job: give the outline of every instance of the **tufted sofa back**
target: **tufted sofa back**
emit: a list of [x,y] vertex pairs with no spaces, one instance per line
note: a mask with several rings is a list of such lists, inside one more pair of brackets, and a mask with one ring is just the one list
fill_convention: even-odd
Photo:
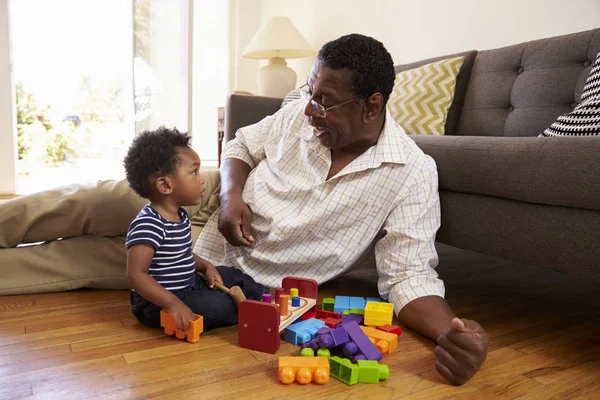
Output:
[[600,50],[600,28],[589,31],[543,39],[491,50],[478,52],[473,65],[458,123],[456,134],[470,136],[538,136],[560,115],[571,111],[581,101],[581,94],[592,64]]

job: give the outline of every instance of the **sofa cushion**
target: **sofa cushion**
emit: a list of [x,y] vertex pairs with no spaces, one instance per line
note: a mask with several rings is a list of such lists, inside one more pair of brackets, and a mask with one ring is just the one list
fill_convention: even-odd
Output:
[[550,138],[529,137],[525,138],[434,136],[411,136],[421,149],[435,160],[438,168],[440,190],[476,194],[532,203],[596,210],[600,210],[600,164],[597,160],[600,153],[600,140],[596,137],[583,137],[576,140],[564,137]]
[[417,68],[404,71],[397,73],[394,87],[387,104],[391,117],[409,134],[443,135],[445,122],[447,118],[449,108],[454,97],[457,75],[464,61],[464,57],[455,57],[426,64]]
[[573,112],[562,115],[548,128],[543,132],[541,136],[589,136],[600,135],[600,53],[599,51],[589,76],[586,81],[581,98],[581,103],[577,106]]
[[402,71],[410,70],[435,61],[462,56],[464,60],[456,80],[454,99],[448,113],[444,129],[445,135],[455,135],[457,130],[458,122],[463,104],[466,91],[474,61],[478,51],[472,50],[469,51],[432,58],[410,63],[395,66],[395,72],[398,73]]
[[497,49],[479,52],[474,64],[458,126],[458,135],[485,136],[538,136],[562,114],[572,111],[581,100],[582,89],[596,55],[600,50],[600,28],[589,31],[534,41]]

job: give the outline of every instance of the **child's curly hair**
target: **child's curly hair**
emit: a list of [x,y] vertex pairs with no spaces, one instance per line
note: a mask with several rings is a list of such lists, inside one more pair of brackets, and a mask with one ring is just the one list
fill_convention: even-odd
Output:
[[125,168],[126,178],[129,185],[136,193],[142,197],[147,198],[151,197],[152,178],[158,175],[165,175],[174,173],[177,168],[179,160],[178,155],[178,150],[189,146],[189,142],[191,138],[187,133],[181,133],[175,128],[169,129],[163,126],[153,131],[145,131],[135,138],[128,150],[123,162]]

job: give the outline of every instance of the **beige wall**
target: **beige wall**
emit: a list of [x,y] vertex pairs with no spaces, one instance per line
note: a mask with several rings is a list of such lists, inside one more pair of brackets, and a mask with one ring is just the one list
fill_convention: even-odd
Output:
[[[245,8],[254,7],[243,26],[238,27],[237,36],[247,43],[257,28],[271,16],[281,15],[288,16],[316,49],[320,48],[323,44],[342,35],[355,32],[372,36],[383,42],[397,64],[470,49],[484,50],[536,39],[570,33],[600,27],[600,0],[430,0],[426,2],[402,0],[267,0],[238,0],[238,3],[246,2]],[[256,92],[255,76],[260,62],[243,60],[237,69],[237,78],[234,89]],[[314,58],[288,60],[289,65],[298,73],[298,83],[306,79]],[[259,24],[248,22],[258,14]]]

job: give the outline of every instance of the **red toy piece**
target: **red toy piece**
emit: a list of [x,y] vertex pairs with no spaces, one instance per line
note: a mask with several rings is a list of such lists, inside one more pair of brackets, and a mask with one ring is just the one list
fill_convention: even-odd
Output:
[[[306,312],[315,311],[318,294],[318,285],[316,280],[291,277],[285,277],[282,282],[283,293],[288,296],[291,288],[298,288],[301,299],[300,307],[289,306],[288,312],[284,315],[280,315],[285,307],[276,304],[250,300],[245,300],[238,305],[238,343],[243,348],[274,354],[280,348],[280,332]],[[280,302],[287,298],[283,295],[280,295]]]
[[322,310],[317,310],[316,313],[316,318],[319,319],[324,320],[328,318],[338,319],[341,320],[342,316],[340,313],[330,311]]
[[386,324],[387,325],[378,326],[376,329],[390,333],[397,334],[395,335],[400,336],[402,333],[401,327],[396,325],[392,325]]
[[302,315],[300,319],[303,321],[308,319],[315,318],[317,313],[315,312],[306,312],[306,313]]
[[327,327],[334,329],[335,328],[342,323],[341,319],[330,318],[326,318],[324,321]]

